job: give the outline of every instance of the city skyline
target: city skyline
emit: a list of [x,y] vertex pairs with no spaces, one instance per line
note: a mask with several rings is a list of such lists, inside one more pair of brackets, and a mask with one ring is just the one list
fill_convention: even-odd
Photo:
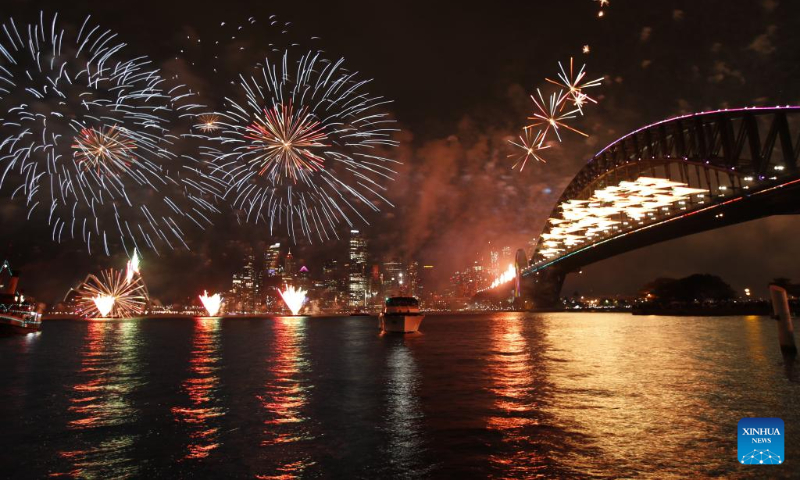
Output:
[[[401,70],[403,81],[394,81],[394,63],[376,52],[377,45],[361,52],[364,37],[389,29],[400,20],[411,25],[448,25],[449,9],[403,7],[395,19],[360,21],[368,10],[358,3],[329,10],[327,14],[358,34],[353,38],[338,36],[330,24],[312,16],[301,23],[292,8],[276,5],[273,11],[246,11],[237,7],[215,16],[234,21],[274,14],[294,24],[289,35],[302,41],[316,35],[330,43],[328,50],[345,55],[355,64],[370,64],[370,74],[376,77],[374,90],[395,99],[391,110],[400,122],[399,177],[386,192],[395,207],[366,215],[366,221],[342,226],[330,240],[309,244],[301,240],[294,248],[318,266],[341,252],[351,228],[369,232],[374,248],[437,265],[436,284],[446,285],[451,275],[468,264],[488,241],[525,249],[539,235],[546,219],[568,181],[589,157],[611,141],[645,124],[679,113],[717,107],[798,103],[800,92],[787,80],[792,68],[784,3],[759,2],[732,10],[712,3],[704,6],[684,5],[650,16],[646,4],[615,10],[601,20],[573,26],[567,22],[557,34],[567,41],[557,49],[544,48],[547,32],[532,31],[523,43],[512,28],[501,29],[496,37],[479,40],[444,27],[424,29],[432,40],[451,37],[466,45],[460,49],[448,41],[452,55],[442,58],[427,54],[424,48],[408,49],[387,38],[380,48],[406,56],[413,49],[419,63]],[[770,247],[779,252],[789,252],[787,240],[799,234],[797,225],[785,216],[760,220],[753,226],[705,233],[627,254],[586,269],[581,277],[571,276],[566,281],[581,291],[612,288],[629,293],[660,268],[675,276],[691,274],[699,263],[739,285],[762,289],[769,277],[790,275],[796,258],[788,254],[764,264],[758,260],[757,250]],[[530,104],[526,90],[557,69],[558,62],[572,58],[586,63],[590,72],[605,79],[594,113],[575,124],[590,134],[589,139],[574,139],[548,148],[548,164],[528,165],[523,172],[511,171],[507,138],[515,137],[515,119],[524,115]],[[196,288],[223,289],[246,250],[291,241],[269,231],[267,225],[240,225],[232,215],[214,216],[213,235],[201,234],[189,239],[190,250],[160,251],[154,263],[153,289],[168,297],[191,296]],[[79,241],[53,244],[50,232],[24,220],[26,210],[11,202],[2,211],[4,225],[10,226],[3,253],[28,273],[43,300],[56,300],[87,273],[125,262],[121,251],[109,258],[99,251],[89,256]],[[188,58],[177,62],[170,56],[204,31],[213,36],[218,26],[176,4],[173,8],[182,11],[179,29],[169,22],[149,22],[158,34],[142,37],[133,26],[104,11],[111,6],[96,5],[107,26],[136,41],[136,48],[155,51],[157,65],[174,74],[194,72]],[[501,11],[481,12],[467,8],[459,10],[459,21],[470,28],[521,21],[527,14],[507,15],[511,10],[562,19],[566,7],[553,4],[531,6],[520,4]],[[701,24],[706,31],[701,48],[685,49],[688,38],[675,45],[673,39]],[[470,70],[469,52],[493,51],[507,52],[500,58],[485,57],[483,68],[496,76]],[[742,264],[711,262],[702,252],[707,244],[718,244],[714,256],[742,255]],[[435,100],[442,102],[429,116],[427,91],[456,76]],[[15,11],[35,17],[49,4],[15,1]],[[622,41],[636,45],[631,58],[616,56]],[[82,12],[62,12],[61,18],[74,26],[82,21]],[[250,33],[241,40],[249,47],[257,46],[267,36]],[[666,71],[685,72],[686,82],[665,82]],[[624,24],[636,27],[621,37],[608,35],[609,30]],[[174,272],[187,272],[203,286],[177,281]],[[690,52],[680,60],[657,54],[660,50]],[[625,277],[613,274],[628,266],[646,264]],[[203,93],[220,86],[218,80],[209,80],[198,88]],[[721,20],[709,26],[701,21],[712,10]],[[679,251],[689,252],[676,261],[661,260]],[[665,97],[650,93],[672,88],[675,94]],[[586,15],[594,15],[592,2],[585,2]],[[587,41],[591,47],[589,55],[580,50]],[[747,22],[754,17],[763,20],[763,25]],[[416,75],[429,69],[435,75]],[[416,11],[426,14],[410,19]]]

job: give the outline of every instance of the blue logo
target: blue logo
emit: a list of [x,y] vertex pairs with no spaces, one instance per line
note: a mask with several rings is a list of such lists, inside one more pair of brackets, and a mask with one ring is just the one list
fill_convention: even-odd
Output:
[[742,418],[738,424],[738,459],[741,464],[771,465],[782,464],[785,460],[784,454],[785,432],[783,419],[778,418]]

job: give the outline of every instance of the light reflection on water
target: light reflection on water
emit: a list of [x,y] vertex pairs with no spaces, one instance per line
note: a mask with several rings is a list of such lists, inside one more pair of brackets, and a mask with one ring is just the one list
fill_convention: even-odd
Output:
[[[638,317],[622,314],[554,314],[507,313],[487,315],[430,315],[418,336],[378,336],[373,318],[165,319],[94,322],[45,322],[40,337],[0,339],[0,398],[3,402],[0,454],[4,477],[169,478],[203,477],[214,478],[397,478],[460,477],[469,478],[574,477],[635,478],[745,478],[763,472],[739,464],[736,457],[736,424],[741,417],[781,417],[791,435],[800,423],[800,386],[794,377],[797,363],[786,363],[778,350],[775,322],[765,317],[696,318]],[[786,464],[769,467],[768,476],[791,478],[795,473],[791,459],[800,458],[800,442],[786,441]]]
[[315,464],[311,456],[301,449],[302,445],[315,441],[315,435],[309,424],[309,419],[304,411],[307,406],[312,386],[308,378],[311,367],[306,342],[307,319],[303,317],[278,317],[273,320],[273,341],[269,350],[272,354],[266,361],[264,366],[270,374],[262,393],[258,395],[265,418],[262,438],[260,442],[261,447],[272,451],[272,457],[278,460],[275,465],[271,465],[267,472],[255,475],[260,479],[283,478],[300,478],[307,469]]
[[534,427],[539,424],[538,412],[541,408],[535,398],[543,392],[537,392],[534,385],[534,379],[539,375],[534,370],[528,339],[523,334],[525,319],[521,313],[494,317],[491,329],[491,351],[488,364],[494,407],[487,421],[487,428],[500,432],[506,448],[490,454],[490,460],[501,477],[521,477],[528,478],[539,474],[545,467],[545,458],[538,451]]
[[776,409],[775,365],[767,361],[767,349],[777,350],[777,345],[763,329],[771,326],[762,319],[734,322],[729,319],[642,317],[619,314],[588,315],[581,317],[553,314],[545,318],[549,343],[555,347],[547,355],[560,366],[550,371],[550,381],[557,385],[556,402],[548,409],[562,426],[587,437],[588,446],[597,450],[598,457],[587,457],[581,449],[574,449],[564,461],[585,472],[612,471],[621,476],[662,478],[668,470],[672,476],[697,477],[701,473],[736,477],[745,473],[736,462],[736,423],[744,416],[771,416]]
[[219,427],[215,420],[225,414],[225,409],[216,398],[219,390],[219,377],[218,372],[220,368],[219,336],[221,319],[212,317],[199,317],[194,319],[194,329],[192,347],[189,362],[189,377],[182,383],[183,390],[188,398],[188,404],[173,407],[172,412],[176,421],[185,425],[188,431],[189,441],[186,447],[185,460],[205,459],[211,452],[220,446]]
[[422,430],[423,414],[418,394],[421,378],[413,352],[409,347],[421,333],[405,336],[388,334],[384,336],[389,349],[386,358],[386,421],[387,449],[385,457],[390,472],[396,475],[421,476],[431,469],[424,462],[425,443]]
[[127,432],[125,427],[138,421],[138,412],[132,403],[130,396],[144,381],[138,356],[140,339],[138,322],[92,321],[87,324],[84,346],[78,354],[81,358],[80,367],[77,373],[79,381],[70,388],[66,429],[73,435],[69,448],[57,453],[73,467],[66,474],[70,476],[130,478],[137,476],[139,463],[131,455],[137,437]]

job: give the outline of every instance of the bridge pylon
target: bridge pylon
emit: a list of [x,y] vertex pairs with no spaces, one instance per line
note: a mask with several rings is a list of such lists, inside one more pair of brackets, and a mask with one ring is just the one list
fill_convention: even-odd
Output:
[[549,309],[559,306],[560,294],[565,279],[568,272],[558,266],[554,266],[531,275],[520,277],[521,297],[523,301],[525,308],[540,309]]

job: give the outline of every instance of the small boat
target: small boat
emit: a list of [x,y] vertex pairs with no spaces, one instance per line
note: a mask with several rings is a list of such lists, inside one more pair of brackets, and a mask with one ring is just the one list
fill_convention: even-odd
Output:
[[365,313],[359,309],[358,308],[356,309],[350,313],[350,316],[367,316],[370,314]]
[[407,333],[412,333],[417,332],[424,317],[420,312],[419,305],[419,301],[413,297],[391,297],[386,300],[384,308],[379,317],[379,326],[382,332]]
[[23,293],[17,290],[17,286],[20,272],[12,270],[8,261],[4,261],[0,267],[0,335],[19,334],[24,334],[41,331],[41,313],[37,312],[35,303],[29,299],[27,301]]

